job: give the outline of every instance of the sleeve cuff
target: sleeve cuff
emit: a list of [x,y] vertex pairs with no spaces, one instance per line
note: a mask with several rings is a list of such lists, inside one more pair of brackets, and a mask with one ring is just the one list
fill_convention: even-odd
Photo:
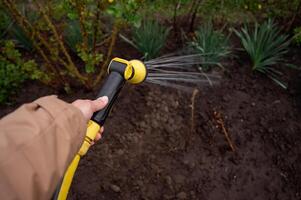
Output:
[[73,124],[70,124],[71,128],[73,126],[76,132],[77,132],[81,135],[84,136],[85,133],[87,128],[87,122],[82,113],[80,110],[71,104],[65,102],[61,100],[55,95],[51,95],[51,96],[42,97],[36,100],[35,103],[47,110],[52,117],[55,118],[65,112],[65,109],[69,111],[64,113],[68,113],[72,113],[67,117],[72,119],[69,120],[67,120]]

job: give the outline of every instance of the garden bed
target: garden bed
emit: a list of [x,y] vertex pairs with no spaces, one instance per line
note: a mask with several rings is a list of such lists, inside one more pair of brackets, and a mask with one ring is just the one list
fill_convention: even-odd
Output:
[[[192,128],[191,105],[192,92],[183,92],[146,83],[140,86],[126,86],[122,92],[105,126],[104,138],[96,145],[92,147],[87,156],[83,158],[76,173],[69,195],[69,199],[208,199],[277,199],[281,200],[301,198],[301,160],[300,156],[301,148],[301,120],[293,89],[289,91],[284,90],[262,75],[252,74],[248,64],[241,62],[234,61],[227,66],[228,72],[221,80],[221,84],[212,88],[200,88],[195,97],[193,120],[195,124]],[[40,86],[35,82],[27,82],[18,95],[15,106],[1,106],[1,116],[10,112],[22,103],[30,101],[40,96],[55,93],[52,89]],[[58,94],[61,98],[70,102],[78,98],[92,98],[96,96],[97,91],[88,93],[80,90],[70,95]],[[214,112],[219,113],[235,149],[234,153],[230,148],[223,131],[218,125]],[[125,58],[138,55],[134,51],[126,51],[125,46],[117,46],[115,54]]]

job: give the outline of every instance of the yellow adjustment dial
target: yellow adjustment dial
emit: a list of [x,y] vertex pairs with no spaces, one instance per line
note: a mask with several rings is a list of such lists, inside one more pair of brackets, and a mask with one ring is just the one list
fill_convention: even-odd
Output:
[[138,84],[142,82],[146,79],[147,75],[147,71],[146,67],[143,62],[142,62],[138,60],[132,60],[128,62],[130,63],[130,64],[133,68],[134,73],[133,77],[128,80],[128,82],[132,83],[133,84]]

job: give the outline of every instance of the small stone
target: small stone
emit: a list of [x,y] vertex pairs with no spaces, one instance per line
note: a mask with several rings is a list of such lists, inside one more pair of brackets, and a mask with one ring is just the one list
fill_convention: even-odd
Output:
[[147,125],[145,121],[142,121],[140,124],[141,127],[143,128],[147,127]]
[[188,159],[184,159],[183,162],[183,164],[187,166],[191,169],[192,169],[196,166],[195,165],[194,161]]
[[152,121],[153,128],[159,128],[160,124],[159,126],[159,123],[155,120]]
[[254,107],[257,105],[255,104],[257,103],[253,102],[250,104]]
[[273,128],[269,128],[268,131],[269,133],[273,133],[274,132]]
[[179,199],[187,199],[187,194],[185,192],[181,192],[179,193],[178,193],[176,197]]
[[174,176],[174,181],[178,184],[184,184],[185,182],[185,178],[186,180],[185,176],[184,176],[180,174]]
[[117,151],[117,155],[122,156],[124,154],[124,150],[120,149]]
[[112,191],[115,191],[113,192],[119,193],[120,191],[120,187],[114,184],[113,183],[110,187]]
[[177,108],[179,106],[179,102],[178,101],[174,101],[172,104],[173,107]]
[[169,186],[172,185],[172,180],[170,176],[166,176],[165,178],[167,183]]
[[142,187],[143,185],[143,181],[139,180],[136,182],[138,186]]

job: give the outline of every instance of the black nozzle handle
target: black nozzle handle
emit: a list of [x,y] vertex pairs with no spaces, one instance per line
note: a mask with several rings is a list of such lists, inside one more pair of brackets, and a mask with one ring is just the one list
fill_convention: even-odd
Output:
[[102,126],[103,125],[104,125],[106,119],[109,114],[112,107],[114,103],[117,98],[120,91],[124,85],[125,83],[125,81],[123,77],[120,73],[113,71],[111,71],[105,82],[100,90],[99,95],[98,93],[97,98],[104,96],[107,96],[108,98],[108,103],[105,108],[99,111],[94,113],[91,119],[92,120]]

